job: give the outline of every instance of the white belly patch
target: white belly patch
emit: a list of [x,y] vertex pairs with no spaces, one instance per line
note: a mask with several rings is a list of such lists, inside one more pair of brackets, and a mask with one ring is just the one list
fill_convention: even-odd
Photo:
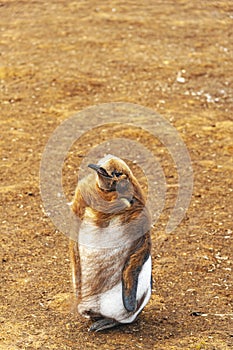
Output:
[[149,300],[151,293],[151,286],[150,288],[151,280],[151,258],[150,256],[144,265],[139,275],[138,281],[137,296],[137,301],[141,299],[145,293],[146,295],[145,299],[137,312],[133,314],[132,313],[128,313],[123,304],[122,293],[122,283],[120,283],[114,287],[109,291],[106,292],[100,296],[100,313],[106,317],[113,318],[122,323],[129,323],[133,321],[137,316]]

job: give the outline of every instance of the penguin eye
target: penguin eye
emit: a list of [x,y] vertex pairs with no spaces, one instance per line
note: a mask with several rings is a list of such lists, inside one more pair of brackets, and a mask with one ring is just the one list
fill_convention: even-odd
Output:
[[120,177],[120,176],[124,174],[122,172],[118,172],[114,171],[112,172],[112,176]]

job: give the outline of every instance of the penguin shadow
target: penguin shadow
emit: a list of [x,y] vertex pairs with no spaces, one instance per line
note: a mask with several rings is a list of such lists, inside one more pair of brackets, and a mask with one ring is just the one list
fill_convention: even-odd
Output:
[[181,326],[179,322],[174,313],[165,312],[158,307],[149,306],[143,310],[134,322],[127,324],[120,324],[112,328],[107,329],[96,332],[89,330],[93,324],[93,320],[84,318],[79,315],[77,311],[77,303],[74,297],[71,297],[70,300],[69,321],[70,329],[74,336],[76,332],[83,333],[86,337],[87,333],[89,337],[95,336],[96,337],[101,337],[105,335],[117,336],[130,335],[136,338],[142,336],[155,342],[171,338],[177,338],[180,334],[180,330]]
[[90,331],[90,329],[93,323],[91,320],[86,320],[76,314],[76,317],[73,315],[71,323],[74,325],[71,328],[72,338],[76,339],[76,334],[83,334],[84,338],[89,338],[90,341],[98,340],[102,341],[110,338],[115,340],[119,339],[127,341],[132,338],[141,342],[143,338],[148,344],[155,344],[158,342],[164,341],[168,339],[175,338],[179,336],[179,332],[178,330],[179,326],[178,322],[173,319],[158,313],[155,315],[152,310],[151,312],[147,311],[142,313],[133,323],[127,324],[120,324],[112,328],[107,329],[96,332]]

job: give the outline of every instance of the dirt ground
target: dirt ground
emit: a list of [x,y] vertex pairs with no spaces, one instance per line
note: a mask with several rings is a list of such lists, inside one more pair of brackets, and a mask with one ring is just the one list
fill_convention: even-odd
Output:
[[[232,217],[233,187],[233,5],[232,1],[147,0],[142,3],[136,0],[101,2],[95,1],[25,1],[2,0],[0,4],[0,18],[1,148],[1,278],[0,349],[8,350],[23,349],[167,349],[233,349]],[[169,235],[164,232],[169,213],[169,200],[153,232],[153,294],[150,302],[134,324],[97,334],[88,333],[89,322],[74,314],[67,237],[59,232],[43,211],[39,188],[39,170],[41,155],[50,135],[62,121],[89,106],[116,101],[132,102],[152,109],[164,117],[178,130],[190,153],[194,174],[194,189],[189,209],[182,223]],[[169,196],[172,202],[176,194],[176,172],[169,160],[164,162],[164,171],[172,189]],[[64,183],[69,197],[73,195],[76,170],[79,163],[66,168]],[[85,154],[86,142],[78,144],[80,155]],[[153,146],[149,140],[143,140],[149,150]]]

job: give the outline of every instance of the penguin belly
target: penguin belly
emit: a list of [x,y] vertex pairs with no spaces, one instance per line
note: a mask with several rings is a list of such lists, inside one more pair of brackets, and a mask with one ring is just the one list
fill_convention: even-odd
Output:
[[[131,244],[124,244],[124,233],[121,226],[115,221],[106,228],[98,228],[93,222],[87,221],[82,223],[79,234],[79,246],[81,277],[81,297],[78,306],[78,310],[81,315],[88,317],[92,315],[113,319],[121,323],[130,323],[134,321],[137,316],[148,302],[151,294],[151,257],[148,258],[143,265],[138,278],[137,295],[137,302],[138,306],[134,312],[128,312],[124,306],[122,288],[123,288],[122,279],[122,273],[125,262],[128,257]],[[108,246],[104,248],[104,242],[111,242],[111,237],[119,237],[118,246]]]

